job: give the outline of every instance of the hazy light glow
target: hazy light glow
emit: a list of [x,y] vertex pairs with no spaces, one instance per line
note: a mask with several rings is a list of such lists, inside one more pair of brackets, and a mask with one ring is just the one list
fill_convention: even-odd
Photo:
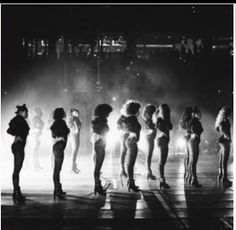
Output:
[[182,153],[183,155],[185,151],[184,151],[186,147],[186,142],[183,136],[178,137],[176,138],[175,147],[177,153]]

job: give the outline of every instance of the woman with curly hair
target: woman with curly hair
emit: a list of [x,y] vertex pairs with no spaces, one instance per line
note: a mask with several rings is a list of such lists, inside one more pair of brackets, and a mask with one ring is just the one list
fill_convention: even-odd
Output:
[[189,153],[188,142],[190,138],[190,133],[189,124],[192,117],[192,107],[188,107],[188,109],[187,107],[182,115],[180,122],[180,128],[182,128],[186,132],[184,137],[186,145],[186,154],[184,160],[184,179],[186,183],[189,179]]
[[78,109],[73,108],[69,110],[67,116],[67,124],[70,130],[70,137],[72,148],[72,152],[71,157],[72,159],[71,172],[73,172],[76,174],[77,174],[81,171],[77,168],[77,165],[76,160],[79,148],[80,142],[80,131],[82,124],[80,117],[80,113]]
[[121,115],[119,118],[117,122],[117,128],[120,132],[120,170],[119,175],[121,178],[122,180],[122,176],[126,177],[128,176],[126,171],[125,168],[125,158],[127,154],[127,150],[126,141],[129,135],[129,134],[125,128],[124,123],[126,118],[124,109],[125,105],[125,103],[120,111]]
[[141,105],[138,101],[131,100],[127,100],[125,104],[123,108],[124,108],[125,117],[126,117],[123,122],[123,126],[126,133],[127,131],[128,135],[126,142],[128,159],[127,162],[127,168],[128,180],[127,184],[128,188],[128,191],[133,190],[134,192],[138,192],[140,191],[138,187],[138,186],[135,185],[134,176],[133,177],[134,171],[134,167],[137,156],[138,150],[137,142],[139,141],[140,135],[141,126],[137,118],[139,116],[139,112]]
[[144,108],[142,114],[142,118],[144,122],[145,138],[145,139],[147,143],[147,154],[146,161],[147,175],[147,179],[156,180],[156,178],[152,173],[151,167],[151,163],[154,147],[154,140],[156,136],[156,130],[155,125],[153,121],[152,117],[156,110],[156,106],[151,104],[147,104]]
[[169,147],[170,136],[169,134],[173,127],[171,122],[170,119],[170,114],[171,112],[169,106],[166,104],[162,104],[158,107],[157,111],[157,115],[156,128],[158,133],[157,144],[158,147],[160,152],[159,165],[158,169],[159,167],[160,182],[159,184],[160,188],[170,188],[169,184],[167,184],[164,175],[164,169],[168,155]]
[[60,182],[60,173],[62,166],[64,158],[64,152],[67,142],[68,135],[70,131],[66,124],[66,123],[63,118],[66,116],[65,112],[63,108],[56,108],[53,114],[53,119],[54,119],[53,123],[50,128],[52,133],[53,142],[54,166],[53,176],[54,186],[54,198],[60,200],[65,198],[66,193],[62,191],[62,186]]
[[39,156],[38,156],[40,144],[41,144],[40,138],[42,134],[43,126],[44,128],[44,123],[42,119],[43,114],[41,109],[37,107],[37,108],[34,109],[33,113],[33,117],[30,123],[31,125],[31,136],[32,146],[33,156],[34,166],[35,170],[41,170],[42,168],[39,163]]
[[15,111],[16,115],[13,119],[12,118],[9,124],[9,128],[7,129],[7,133],[15,137],[14,141],[11,147],[13,155],[14,155],[14,168],[12,178],[14,191],[13,192],[13,196],[12,196],[14,203],[21,203],[25,202],[25,196],[22,195],[19,184],[19,176],[23,163],[25,155],[24,151],[27,138],[30,129],[26,120],[28,116],[28,110],[25,104],[21,105],[23,106],[16,106],[17,110],[16,113]]
[[189,154],[189,175],[188,179],[190,184],[194,187],[201,187],[201,184],[198,183],[197,176],[197,169],[196,171],[199,154],[199,150],[200,138],[203,131],[202,125],[200,121],[201,117],[201,113],[199,109],[195,106],[193,106],[192,109],[192,117],[189,123],[190,138],[188,142]]
[[100,179],[100,172],[105,156],[105,151],[106,143],[105,139],[107,134],[109,130],[109,127],[107,123],[107,119],[109,115],[112,111],[112,107],[108,104],[100,104],[95,107],[93,114],[93,118],[91,122],[91,124],[92,138],[91,138],[93,146],[93,150],[94,170],[94,179],[95,183],[94,192],[95,194],[106,195],[106,190],[102,187]]
[[219,183],[221,183],[223,177],[223,185],[226,187],[230,187],[232,186],[232,182],[228,180],[227,168],[229,156],[230,154],[231,134],[230,128],[231,128],[230,120],[231,112],[232,112],[230,107],[226,106],[219,111],[219,112],[216,119],[215,126],[216,129],[221,135],[218,141],[220,146],[220,150],[219,155],[220,153],[219,162],[219,172],[218,179]]

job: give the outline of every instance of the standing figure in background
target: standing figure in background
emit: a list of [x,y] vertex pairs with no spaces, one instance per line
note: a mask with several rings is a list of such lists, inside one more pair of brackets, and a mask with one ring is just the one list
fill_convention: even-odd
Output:
[[120,132],[120,170],[119,175],[121,178],[122,180],[122,176],[127,177],[127,173],[125,169],[125,159],[127,152],[127,150],[126,141],[129,135],[129,133],[125,129],[124,124],[124,120],[125,122],[126,116],[124,114],[124,108],[122,108],[121,111],[121,115],[118,120],[117,123],[117,128]]
[[53,117],[54,121],[50,128],[52,133],[53,143],[54,164],[53,178],[54,186],[54,198],[60,200],[65,198],[66,193],[62,191],[62,186],[60,182],[60,173],[62,166],[64,158],[64,152],[67,142],[68,135],[70,131],[66,124],[66,122],[62,119],[66,117],[66,116],[65,112],[63,108],[56,108],[54,112]]
[[128,137],[126,141],[127,151],[128,158],[127,163],[128,183],[127,181],[128,191],[133,190],[134,192],[138,192],[141,190],[135,185],[134,176],[134,167],[136,160],[138,152],[138,148],[137,143],[139,141],[140,135],[141,126],[137,118],[139,116],[139,112],[141,105],[138,101],[132,100],[127,100],[124,106],[125,119],[123,120],[123,124],[125,132],[128,132]]
[[108,104],[100,104],[95,107],[93,114],[93,118],[91,122],[91,126],[92,136],[91,138],[93,146],[93,150],[94,172],[94,180],[95,184],[94,191],[95,194],[106,195],[106,191],[102,186],[100,178],[100,173],[105,156],[106,139],[106,135],[109,131],[109,127],[107,123],[107,119],[109,115],[112,111],[112,107]]
[[32,147],[33,157],[34,167],[37,171],[42,169],[39,162],[39,147],[41,142],[40,139],[44,125],[44,123],[42,119],[43,114],[40,108],[35,108],[33,112],[33,117],[30,124],[31,128],[31,135]]
[[188,182],[190,174],[189,173],[189,149],[188,144],[191,134],[189,127],[190,121],[192,117],[192,107],[187,107],[182,115],[180,122],[180,128],[182,128],[185,132],[185,136],[184,134],[186,152],[184,160],[184,181],[187,182]]
[[231,137],[231,133],[230,129],[231,127],[230,120],[231,112],[231,108],[227,106],[224,106],[219,112],[216,119],[215,126],[216,129],[221,135],[218,141],[220,146],[219,159],[219,172],[218,179],[219,183],[221,183],[223,177],[223,185],[226,187],[230,187],[232,186],[232,182],[228,180],[228,172],[227,174],[228,161],[230,153]]
[[[47,130],[51,131],[50,128],[52,125],[54,121],[53,117],[54,115],[54,109],[50,114],[49,116]],[[50,153],[50,154],[49,158],[50,156],[51,169],[53,172],[54,168],[54,157],[53,148]],[[54,140],[52,138],[52,145],[54,144]]]
[[202,125],[200,121],[201,117],[201,113],[199,109],[195,106],[193,106],[192,109],[192,117],[189,123],[190,138],[188,142],[189,152],[189,175],[188,179],[190,184],[194,187],[201,187],[201,184],[198,183],[197,176],[197,165],[199,154],[199,145],[201,140],[200,138],[203,131],[203,129]]
[[154,142],[156,135],[156,130],[155,125],[153,121],[152,117],[156,110],[156,106],[151,104],[147,104],[143,109],[142,118],[144,122],[145,138],[145,139],[147,143],[147,152],[146,163],[147,175],[147,179],[156,180],[156,177],[152,174],[151,165],[152,158],[154,147]]
[[78,109],[73,108],[69,110],[67,116],[67,124],[70,130],[70,137],[72,149],[71,158],[72,159],[71,163],[71,172],[77,174],[81,171],[77,168],[77,164],[76,161],[80,144],[80,131],[82,124],[80,117],[80,113]]
[[30,129],[26,120],[28,116],[28,110],[25,104],[21,105],[23,106],[16,106],[17,110],[16,113],[15,111],[16,115],[13,119],[12,118],[9,124],[9,128],[7,129],[7,133],[15,137],[14,141],[11,147],[13,155],[14,155],[14,168],[12,178],[14,191],[13,192],[13,196],[12,196],[14,203],[21,203],[25,202],[25,196],[22,195],[19,184],[19,176],[23,163],[25,155],[25,154],[24,150],[28,134],[29,134],[29,129]]
[[158,133],[157,144],[160,153],[159,162],[159,167],[160,182],[159,184],[160,188],[170,188],[169,184],[167,184],[164,175],[164,168],[167,160],[169,148],[170,135],[170,131],[173,127],[171,122],[170,120],[170,116],[171,112],[169,106],[166,104],[162,104],[158,107],[157,111],[157,115],[156,128]]

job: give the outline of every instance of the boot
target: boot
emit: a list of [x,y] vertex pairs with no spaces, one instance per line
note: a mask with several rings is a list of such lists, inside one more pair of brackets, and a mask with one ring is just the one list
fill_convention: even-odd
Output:
[[25,201],[25,196],[22,195],[19,185],[18,188],[14,189],[12,197],[15,204],[16,203],[24,203]]
[[101,181],[98,179],[95,183],[94,192],[95,196],[98,192],[99,195],[101,195],[105,196],[106,194],[106,190],[104,189],[103,188],[101,184]]
[[197,179],[195,179],[197,178],[193,179],[191,183],[192,187],[202,187],[201,183],[200,185]]
[[132,190],[134,191],[132,192],[139,192],[140,191],[139,187],[135,185],[135,183],[134,179],[129,179],[127,183],[129,193],[131,189]]
[[55,187],[54,192],[54,199],[57,200],[61,200],[65,199],[66,194],[67,193],[63,191],[61,185],[60,183],[60,185]]
[[160,181],[159,185],[160,189],[164,188],[165,189],[169,189],[170,188],[169,184],[166,183],[165,178],[161,178]]
[[151,170],[148,170],[147,173],[146,177],[147,175],[147,180],[150,180],[148,179],[152,180],[156,180],[156,176],[153,175]]
[[223,178],[223,186],[226,187],[232,187],[232,181],[229,181],[228,178]]

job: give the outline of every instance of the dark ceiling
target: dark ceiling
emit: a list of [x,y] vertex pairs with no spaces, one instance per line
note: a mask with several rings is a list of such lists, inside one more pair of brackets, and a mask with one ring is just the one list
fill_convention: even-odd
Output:
[[54,36],[60,33],[70,36],[76,36],[82,33],[113,32],[137,33],[154,32],[182,32],[215,34],[232,35],[233,23],[233,5],[85,5],[2,5],[2,36],[11,34],[15,36]]

